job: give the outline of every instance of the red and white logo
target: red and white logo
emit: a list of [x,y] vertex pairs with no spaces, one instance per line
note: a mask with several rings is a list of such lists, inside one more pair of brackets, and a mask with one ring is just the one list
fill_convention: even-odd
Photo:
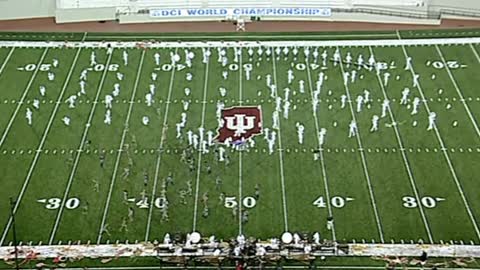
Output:
[[218,130],[218,134],[216,138],[217,142],[223,143],[227,140],[234,142],[239,141],[246,140],[250,138],[255,135],[262,133],[262,123],[261,106],[245,106],[241,107],[234,107],[221,110],[221,116],[223,124],[221,128]]

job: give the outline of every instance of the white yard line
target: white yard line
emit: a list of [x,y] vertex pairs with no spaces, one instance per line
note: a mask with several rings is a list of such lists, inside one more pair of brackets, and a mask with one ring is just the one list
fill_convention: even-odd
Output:
[[[283,149],[281,137],[281,118],[284,116],[279,116],[278,131],[278,137],[279,149],[277,150],[279,154],[280,174],[281,179],[282,199],[283,208],[284,222],[284,229],[287,233],[289,228],[288,223],[287,205],[286,196],[285,179],[284,172],[284,164]],[[278,95],[279,88],[278,86],[275,55],[275,51],[276,50],[272,49],[272,58],[271,56],[273,66],[273,70],[274,82],[277,88],[275,94],[275,99]]]
[[[51,233],[51,237],[48,244],[52,244],[53,238],[57,229],[62,212],[65,205],[65,204],[73,177],[73,175],[72,174],[68,182],[67,187],[58,212],[57,213],[56,219]],[[56,106],[54,110],[55,114],[58,109],[59,105],[62,103],[64,92],[66,89],[68,82],[69,81],[72,74],[78,58],[80,54],[80,49],[76,54],[74,62],[67,77],[67,80],[62,90],[62,92],[58,100],[57,101]],[[52,122],[49,123],[50,126],[53,121],[53,117],[51,118]],[[77,150],[78,154],[77,155],[79,156],[81,152]]]
[[[394,124],[393,127],[402,157],[408,176],[416,201],[419,202],[421,201],[418,191],[414,176],[413,175],[409,160],[408,159],[405,148],[403,144],[397,124]],[[424,212],[423,204],[418,204],[421,217],[423,222],[429,239],[429,243],[434,243],[433,237],[431,231],[429,223]],[[387,92],[382,82],[380,75],[376,72],[376,76],[381,89],[382,89],[384,99],[390,100],[387,94]],[[389,105],[388,109],[390,120],[394,123],[398,123],[395,118],[393,112]],[[370,54],[374,55],[373,49],[369,45]]]
[[11,56],[13,53],[15,49],[15,47],[12,47],[9,52],[2,65],[0,69],[0,76],[3,73],[4,69],[6,66],[11,57]]
[[461,102],[463,105],[471,121],[477,135],[480,139],[480,130],[477,123],[468,106],[465,101],[465,99],[460,88],[459,87],[447,63],[443,54],[438,46],[439,45],[435,45],[437,51],[443,63],[451,81],[453,83],[454,87],[456,90]]
[[[82,48],[79,48],[72,63],[71,67],[63,86],[51,115],[48,122],[37,149],[29,169],[20,193],[16,199],[14,210],[15,214],[17,210],[23,197],[23,195],[29,183],[35,167],[42,150],[50,129],[59,107],[62,102],[64,94],[66,90],[80,53]],[[10,217],[0,240],[0,246],[2,246],[8,233],[10,227],[12,222],[12,217]]]
[[[243,160],[242,151],[239,151],[239,178],[238,197],[239,195],[238,204],[238,215],[239,231],[239,235],[243,235],[242,220],[242,211],[243,201],[242,203],[243,197],[243,192],[242,188],[243,182],[243,174],[242,176],[243,168]],[[243,49],[244,48],[240,47],[241,52],[239,60],[239,105],[242,106],[243,104],[243,53]]]
[[402,39],[400,33],[400,31],[398,29],[394,32],[396,32],[397,39],[400,40]]
[[[381,242],[384,243],[384,239],[382,225],[380,219],[372,186],[365,155],[364,150],[359,151],[361,157],[363,169],[367,183],[369,193],[372,206],[373,209],[378,231],[380,238]],[[343,74],[345,73],[342,61],[339,62],[342,78],[342,82],[345,88],[349,106],[352,118],[357,124],[356,139],[359,149],[364,149],[362,143],[361,139],[360,130],[358,126],[358,122],[356,118],[352,103],[352,101],[349,89],[348,84],[343,82]],[[339,51],[340,49],[338,46],[337,48]]]
[[20,100],[17,104],[17,106],[12,117],[11,118],[0,140],[0,148],[2,147],[13,123],[20,109],[23,104],[26,97],[37,74],[39,70],[40,66],[44,59],[49,49],[50,48],[46,48],[43,53],[38,62],[36,68],[31,77],[26,87]]
[[106,202],[103,213],[102,218],[101,224],[97,240],[97,244],[101,243],[102,233],[102,228],[104,227],[108,213],[111,198],[117,174],[118,169],[120,162],[126,135],[129,129],[129,123],[131,115],[136,94],[138,88],[139,80],[142,70],[144,58],[146,53],[144,49],[141,55],[139,65],[137,68],[137,72],[133,90],[130,100],[126,118],[124,124],[124,128],[122,134],[121,140],[117,151],[117,155],[113,171]]
[[[96,108],[105,77],[108,70],[106,67],[105,70],[102,76],[92,108],[83,133],[79,148],[76,150],[77,154],[76,154],[73,166],[69,177],[66,189],[64,195],[62,199],[61,206],[57,214],[56,220],[49,239],[49,244],[52,244],[63,210],[74,176],[76,172],[76,168],[77,168],[86,138],[91,125],[91,121]],[[111,57],[111,53],[107,59],[106,66],[108,67]]]
[[[166,138],[163,137],[163,134],[166,134],[167,125],[168,119],[169,107],[171,102],[171,98],[174,81],[176,68],[177,68],[175,64],[172,68],[168,90],[166,105],[164,115],[164,120],[162,126],[162,132],[158,150],[158,156],[156,162],[156,166],[154,179],[154,183],[152,188],[151,199],[148,216],[147,220],[145,237],[145,241],[149,241],[149,237],[152,217],[154,205],[155,195],[157,187],[158,180],[160,169],[161,159],[161,155],[163,151],[163,145]],[[176,55],[178,51],[178,47],[175,51]]]
[[[434,131],[441,147],[444,156],[446,160],[456,186],[459,193],[469,216],[474,227],[474,229],[479,240],[480,240],[480,231],[472,211],[467,200],[462,187],[456,173],[455,169],[448,153],[448,149],[446,148],[442,138],[438,129],[436,125],[434,125]],[[419,82],[417,88],[421,96],[422,100],[426,100],[426,99],[421,86]],[[431,111],[429,107],[427,102],[423,102],[425,108],[429,115]],[[405,46],[402,46],[402,48],[405,58],[409,57],[408,56]],[[410,70],[413,77],[416,74],[412,66]]]
[[[198,200],[200,184],[201,163],[202,159],[202,153],[199,149],[198,157],[197,172],[196,180],[195,195],[194,207],[193,220],[193,227],[192,232],[196,232],[197,218]],[[206,106],[207,100],[206,102],[208,83],[209,69],[209,65],[210,59],[214,56],[210,56],[205,66],[205,72],[204,93],[202,103],[202,110],[201,125],[202,129],[204,127]]]
[[[317,139],[320,157],[320,162],[322,173],[324,187],[327,204],[327,209],[329,217],[333,217],[333,213],[331,205],[331,201],[329,189],[328,184],[328,180],[326,172],[326,167],[324,158],[323,153],[323,148],[320,144],[319,140],[318,135],[320,131],[318,117],[316,111],[313,115],[315,122],[316,135]],[[307,69],[306,67],[308,77],[309,89],[311,101],[313,102],[313,86],[311,77],[310,64],[307,57],[305,60]],[[336,236],[335,225],[333,224],[331,232],[332,232],[332,240],[336,242]]]
[[86,32],[85,31],[81,41],[84,42],[86,40],[88,33]]

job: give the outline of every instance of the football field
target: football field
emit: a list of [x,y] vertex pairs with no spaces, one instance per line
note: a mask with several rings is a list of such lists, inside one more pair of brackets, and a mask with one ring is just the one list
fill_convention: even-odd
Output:
[[[0,53],[0,245],[10,245],[13,240],[10,198],[14,199],[13,207],[18,242],[51,245],[76,241],[98,243],[161,241],[166,233],[183,234],[194,232],[223,239],[233,238],[240,234],[265,239],[281,236],[284,232],[313,234],[318,231],[323,239],[347,243],[448,243],[480,244],[480,204],[478,176],[480,172],[480,131],[477,119],[480,115],[480,47],[476,39],[470,42],[437,44],[425,39],[422,45],[403,45],[400,39],[354,46],[355,41],[335,42],[312,41],[308,42],[284,41],[263,44],[255,42],[168,43],[149,49],[115,46],[110,49],[83,46],[69,48],[3,45]],[[228,108],[256,107],[260,109],[262,132],[238,148],[211,140],[217,135],[221,106]],[[113,98],[110,109],[107,103],[107,95]],[[204,50],[212,54],[204,59]]]

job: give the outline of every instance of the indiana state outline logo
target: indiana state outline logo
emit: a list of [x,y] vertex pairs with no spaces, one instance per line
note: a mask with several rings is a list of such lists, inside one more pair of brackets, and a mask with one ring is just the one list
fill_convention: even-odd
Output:
[[218,134],[215,140],[220,143],[224,143],[244,141],[254,136],[262,133],[262,114],[260,106],[236,106],[234,107],[222,109],[221,114],[221,120],[222,124],[218,131]]

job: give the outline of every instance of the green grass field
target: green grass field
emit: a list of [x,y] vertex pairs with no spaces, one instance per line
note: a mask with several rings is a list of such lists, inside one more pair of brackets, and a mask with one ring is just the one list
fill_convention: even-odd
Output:
[[[229,60],[225,68],[217,60],[217,50],[213,49],[208,65],[202,64],[202,49],[189,49],[196,54],[191,69],[184,66],[184,48],[167,48],[155,50],[128,49],[129,63],[125,66],[122,59],[123,49],[115,49],[111,56],[103,49],[95,49],[98,65],[90,66],[91,49],[27,48],[0,48],[0,173],[3,186],[0,190],[0,245],[8,245],[12,240],[9,197],[18,198],[15,210],[18,241],[48,244],[80,240],[95,243],[162,240],[166,233],[186,233],[194,231],[227,239],[240,234],[262,238],[279,237],[284,231],[308,233],[321,232],[322,238],[344,242],[427,242],[480,243],[478,180],[480,153],[480,134],[476,118],[480,116],[480,95],[476,89],[480,64],[478,44],[454,45],[338,47],[343,59],[350,52],[355,62],[360,53],[366,60],[372,52],[377,61],[386,63],[379,76],[366,68],[346,64],[336,65],[331,61],[315,64],[312,57],[307,61],[301,47],[298,56],[280,54],[273,57],[259,56],[256,50],[252,58],[244,47],[238,63],[233,62],[233,48],[226,48]],[[243,151],[226,150],[231,163],[217,162],[212,146],[208,155],[195,151],[193,171],[181,159],[181,152],[187,148],[186,132],[201,127],[215,132],[217,128],[216,105],[220,99],[226,106],[262,106],[263,126],[271,129],[275,103],[265,82],[266,74],[271,75],[279,96],[284,97],[283,88],[290,88],[291,111],[287,120],[281,114],[274,154],[270,155],[263,135],[255,137],[256,147]],[[120,83],[121,92],[113,101],[111,126],[104,123],[105,95],[112,93],[115,83]],[[166,189],[169,221],[162,220],[161,207],[162,184],[171,172],[175,183]],[[81,71],[89,68],[85,95],[78,97],[73,110],[65,100],[80,91],[79,80]],[[381,115],[383,99],[390,99],[390,111],[381,118],[378,132],[370,132],[372,115]],[[316,113],[312,109],[312,99],[320,71],[326,75]],[[190,101],[182,139],[176,139],[176,123],[180,123],[184,100]],[[365,88],[370,91],[371,100],[358,114],[355,101]],[[412,72],[404,69],[407,55],[412,56],[413,71],[420,75],[418,87],[412,87]],[[327,132],[319,160],[314,160],[314,151],[319,148],[317,132],[324,127]],[[221,191],[235,204],[243,205],[234,216],[228,202],[218,200]],[[344,85],[342,72],[357,70],[356,82]],[[144,100],[152,82],[156,87],[153,106],[148,107]],[[348,125],[353,118],[358,124],[358,136],[348,139]],[[427,132],[429,111],[437,113],[436,129]],[[209,193],[209,217],[203,217],[202,194]],[[413,97],[424,99],[416,115],[410,115]],[[296,127],[298,121],[305,126],[304,144],[299,144]],[[192,192],[183,204],[179,193],[187,189],[187,180],[192,182]],[[400,105],[401,92],[406,87],[410,88],[408,105]],[[181,65],[171,66],[169,61],[171,52],[179,52]],[[134,209],[133,221],[128,221],[127,231],[121,228],[130,207]],[[25,117],[27,107],[33,111],[33,124],[29,126]],[[340,97],[345,94],[353,101],[341,109]],[[251,79],[247,80],[244,68],[247,63],[253,66]],[[327,51],[331,59],[336,47],[319,47],[319,52]],[[238,218],[247,209],[249,213],[249,222],[242,223]],[[287,69],[293,69],[295,78],[290,85],[287,81]],[[330,214],[334,220],[333,230],[327,230],[326,221]],[[157,66],[153,58],[156,52],[161,53],[161,64]],[[384,72],[391,73],[389,84],[383,85]],[[148,205],[141,208],[142,191],[146,194]],[[33,99],[40,99],[40,110],[33,109]],[[261,195],[256,201],[253,194],[258,183]],[[299,80],[305,81],[305,94],[299,91]],[[39,88],[42,84],[47,89],[45,97],[40,95]],[[227,97],[220,96],[219,87],[227,88]],[[131,168],[130,177],[121,177],[127,167]],[[102,224],[108,224],[109,233],[101,233]],[[72,120],[67,127],[61,119],[66,116]],[[216,188],[216,177],[222,178],[222,187]],[[47,72],[55,73],[54,81],[48,81]],[[151,120],[148,126],[141,123],[145,115]],[[105,165],[100,167],[101,152],[105,154]],[[116,71],[123,73],[125,78],[118,82]],[[184,87],[191,87],[191,95],[185,96]],[[125,189],[132,201],[124,202]],[[158,73],[157,81],[152,81],[151,72]],[[222,70],[230,73],[225,81],[222,77]],[[193,73],[192,81],[186,80],[186,73]],[[53,59],[58,59],[59,67],[52,67]],[[148,184],[144,185],[144,172],[148,173]]]

